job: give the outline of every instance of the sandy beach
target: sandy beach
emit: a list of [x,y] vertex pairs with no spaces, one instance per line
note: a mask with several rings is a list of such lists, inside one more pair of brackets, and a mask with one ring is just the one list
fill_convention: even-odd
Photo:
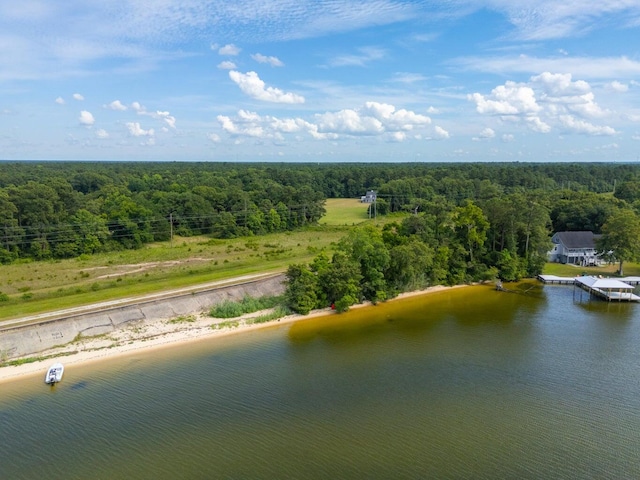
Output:
[[[48,367],[56,361],[62,362],[66,368],[70,366],[102,361],[116,357],[139,353],[148,353],[161,348],[212,338],[223,338],[227,336],[327,315],[335,315],[335,312],[328,308],[314,311],[307,315],[291,315],[263,323],[251,323],[251,319],[266,312],[257,312],[232,319],[216,319],[204,314],[195,314],[186,321],[159,321],[116,331],[104,336],[81,339],[59,348],[42,352],[32,356],[49,357],[45,360],[28,363],[16,366],[7,366],[0,368],[0,383],[18,379],[28,376],[44,375]],[[428,294],[446,289],[457,288],[462,286],[451,287],[435,286],[428,289],[401,294],[390,301]],[[353,305],[351,309],[370,307],[370,303]],[[55,361],[51,356],[60,357]]]

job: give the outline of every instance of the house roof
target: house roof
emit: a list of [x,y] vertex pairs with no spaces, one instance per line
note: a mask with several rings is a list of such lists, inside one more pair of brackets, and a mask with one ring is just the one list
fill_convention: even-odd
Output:
[[555,236],[566,248],[595,248],[595,241],[602,236],[589,231],[567,231],[565,232],[557,232]]

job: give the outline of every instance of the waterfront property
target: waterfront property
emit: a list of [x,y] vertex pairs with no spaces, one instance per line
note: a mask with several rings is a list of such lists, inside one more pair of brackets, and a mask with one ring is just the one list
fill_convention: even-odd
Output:
[[597,235],[590,231],[566,231],[556,233],[552,236],[553,248],[548,254],[549,262],[556,262],[564,264],[571,264],[585,266],[592,266],[599,265],[602,261],[596,249],[596,242],[602,235]]

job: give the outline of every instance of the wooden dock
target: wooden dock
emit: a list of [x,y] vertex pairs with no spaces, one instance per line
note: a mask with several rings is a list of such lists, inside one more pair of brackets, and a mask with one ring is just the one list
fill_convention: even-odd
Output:
[[538,275],[537,279],[546,284],[573,285],[587,292],[591,295],[607,301],[617,301],[640,302],[640,296],[633,294],[634,285],[640,285],[640,277],[622,277],[617,279],[588,276],[564,277],[552,275]]
[[553,284],[572,285],[575,281],[575,277],[564,277],[553,275],[541,275],[543,274],[537,276],[538,280],[546,284]]

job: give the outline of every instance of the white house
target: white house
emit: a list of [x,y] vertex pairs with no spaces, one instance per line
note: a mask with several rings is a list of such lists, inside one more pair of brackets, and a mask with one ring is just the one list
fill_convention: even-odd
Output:
[[555,262],[585,266],[592,265],[599,265],[602,261],[599,253],[596,248],[596,241],[602,236],[589,231],[569,231],[567,232],[558,232],[553,235],[552,240],[554,247],[548,254],[549,262]]
[[367,191],[365,196],[361,196],[360,202],[364,203],[374,203],[376,200],[377,195],[376,191],[372,190],[368,190],[370,191]]

